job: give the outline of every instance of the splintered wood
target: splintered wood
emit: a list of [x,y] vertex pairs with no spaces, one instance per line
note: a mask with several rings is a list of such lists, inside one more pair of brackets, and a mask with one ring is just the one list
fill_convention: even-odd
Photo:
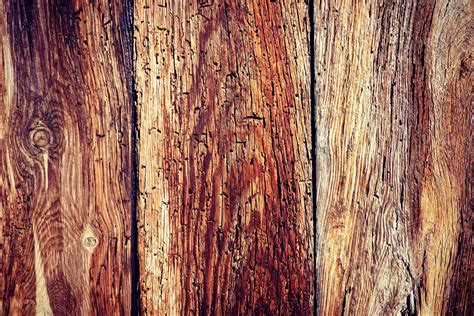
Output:
[[164,315],[197,314],[311,314],[313,310],[314,280],[313,275],[314,255],[311,162],[309,34],[308,6],[303,2],[243,1],[224,1],[204,2],[170,1],[152,4],[148,1],[135,1],[136,68],[139,128],[139,196],[138,211],[141,307],[144,313]]

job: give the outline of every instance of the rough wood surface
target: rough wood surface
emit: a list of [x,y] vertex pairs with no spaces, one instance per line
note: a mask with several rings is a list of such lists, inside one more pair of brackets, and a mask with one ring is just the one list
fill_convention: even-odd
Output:
[[322,315],[392,315],[398,313],[428,315],[455,314],[473,315],[472,220],[472,67],[473,36],[472,2],[466,0],[426,1],[367,1],[363,2],[323,0],[316,2],[314,7],[315,37],[317,160],[317,299],[318,313]]
[[311,168],[309,33],[308,6],[302,1],[139,1],[135,2],[136,69],[139,128],[139,200],[138,207],[141,308],[145,314],[168,315],[193,314],[286,314],[311,315],[313,308],[313,240]]
[[469,0],[319,0],[203,0],[193,1],[149,0],[3,0],[0,9],[0,315],[239,315],[473,315],[473,165],[472,134],[473,3]]
[[131,96],[131,21],[129,5],[121,1],[27,1],[7,0],[0,3],[0,85],[0,299],[0,315],[67,315],[90,315],[98,312],[103,315],[130,314],[130,222]]

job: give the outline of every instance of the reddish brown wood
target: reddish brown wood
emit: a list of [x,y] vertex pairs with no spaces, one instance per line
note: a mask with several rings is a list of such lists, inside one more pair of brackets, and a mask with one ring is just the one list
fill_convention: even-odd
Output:
[[149,0],[106,1],[7,0],[0,5],[0,315],[130,314],[173,315],[201,314],[330,315],[473,315],[473,311],[472,112],[472,4],[467,0],[416,1],[282,0],[211,0],[187,1]]
[[302,1],[266,1],[163,1],[152,4],[146,1],[135,1],[135,16],[137,52],[136,60],[139,125],[139,238],[141,305],[144,313],[153,314],[311,314],[313,310],[313,241],[311,163],[309,35],[308,6]]
[[85,315],[97,313],[105,315],[130,314],[130,245],[131,97],[131,21],[129,3],[120,1],[11,1],[0,3],[1,69],[0,150],[0,315],[61,315],[70,314]]

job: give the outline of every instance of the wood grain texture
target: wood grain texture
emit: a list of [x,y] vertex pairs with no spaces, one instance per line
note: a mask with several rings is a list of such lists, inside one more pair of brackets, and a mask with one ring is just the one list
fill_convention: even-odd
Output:
[[473,315],[473,166],[472,133],[473,3],[469,0],[319,0],[209,0],[187,1],[147,0],[38,0],[4,0],[0,4],[0,315],[127,315],[132,314],[157,315]]
[[141,306],[143,314],[169,315],[192,314],[311,314],[313,310],[313,231],[311,162],[309,32],[308,7],[304,1],[154,1],[137,0],[135,6],[136,71],[139,129],[139,199],[138,208]]
[[127,91],[131,91],[131,26],[130,5],[121,1],[7,1],[0,3],[1,68],[0,149],[0,315],[63,315],[67,314],[84,315],[94,314],[113,315],[130,313],[130,224],[131,98]]
[[466,0],[426,1],[367,1],[363,2],[323,0],[315,3],[314,11],[315,29],[316,118],[317,136],[317,256],[316,265],[318,285],[317,310],[320,315],[392,315],[397,313],[427,315],[456,314],[473,315],[472,231],[473,227],[472,208],[472,58],[473,44],[472,2]]

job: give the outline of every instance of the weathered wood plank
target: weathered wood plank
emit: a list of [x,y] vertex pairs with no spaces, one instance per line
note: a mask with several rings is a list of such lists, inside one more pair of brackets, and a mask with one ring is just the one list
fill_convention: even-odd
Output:
[[311,314],[313,309],[313,241],[311,165],[309,34],[308,8],[304,1],[153,1],[137,0],[135,6],[136,67],[139,126],[139,242],[141,305],[143,313],[160,315],[249,313],[284,314]]
[[0,315],[94,314],[109,315],[130,314],[130,225],[131,97],[131,31],[130,5],[121,1],[8,1],[0,3],[1,69],[0,150]]
[[316,126],[317,130],[317,247],[318,312],[322,315],[391,315],[399,312],[427,315],[452,314],[473,315],[472,276],[472,173],[473,159],[471,146],[472,138],[472,2],[465,0],[437,1],[345,1],[323,0],[315,3],[315,61],[317,96]]

